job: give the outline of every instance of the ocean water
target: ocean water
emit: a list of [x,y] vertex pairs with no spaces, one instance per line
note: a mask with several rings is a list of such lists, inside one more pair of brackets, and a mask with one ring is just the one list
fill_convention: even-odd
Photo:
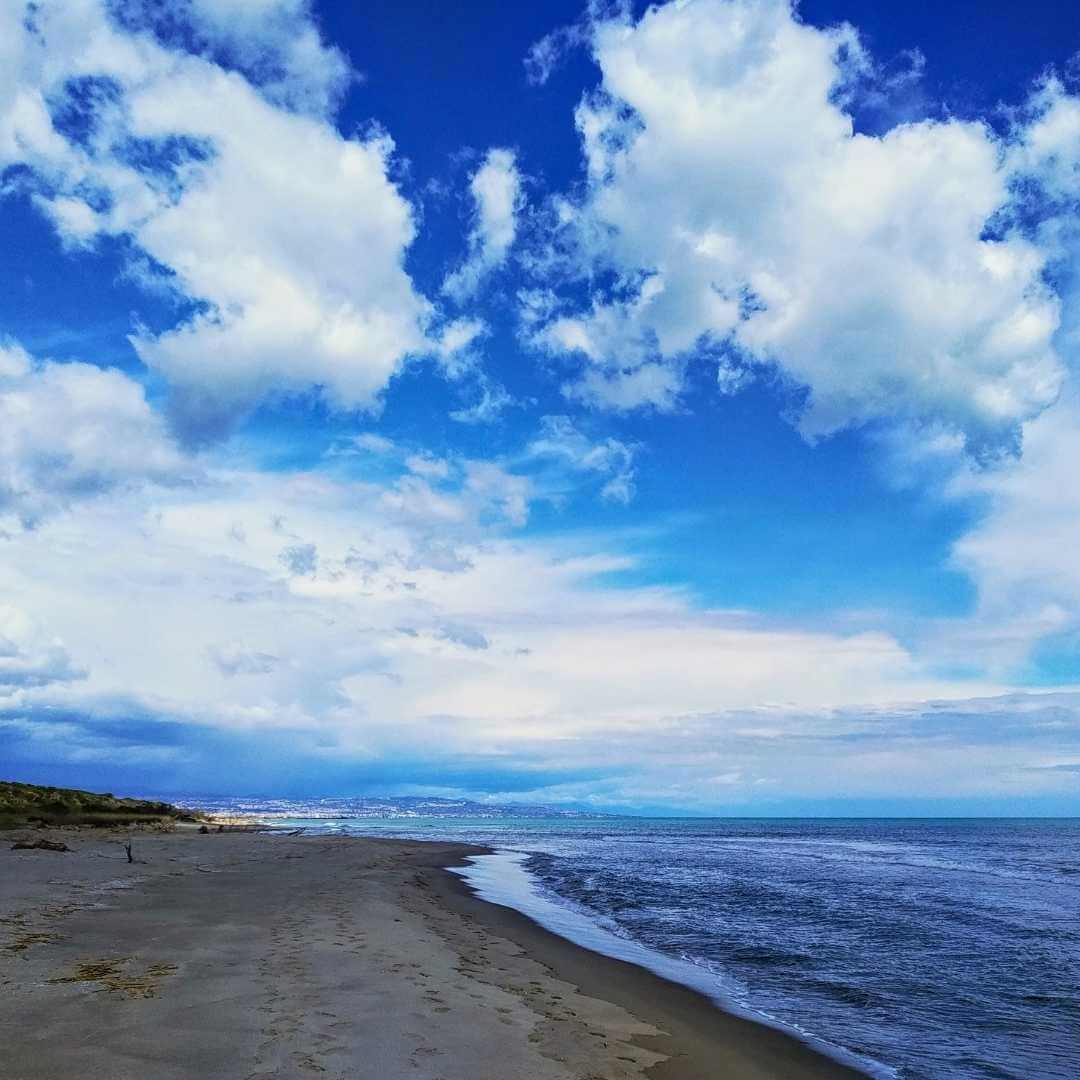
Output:
[[869,1074],[915,1080],[1074,1080],[1080,1076],[1080,820],[476,819],[339,819],[308,822],[321,830],[490,844],[498,854],[477,859],[463,872],[486,898],[513,906],[577,942],[637,962],[708,993],[727,1007],[787,1028],[836,1056],[860,1063]]

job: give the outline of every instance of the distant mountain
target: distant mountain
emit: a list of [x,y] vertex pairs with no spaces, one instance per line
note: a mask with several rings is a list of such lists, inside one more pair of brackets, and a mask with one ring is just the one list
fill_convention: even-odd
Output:
[[185,798],[177,799],[181,804],[207,813],[219,815],[249,815],[266,818],[441,818],[501,819],[506,818],[576,818],[593,819],[616,816],[602,813],[532,804],[500,803],[482,803],[470,800],[423,796],[391,796],[387,797],[371,797],[284,799],[252,797]]

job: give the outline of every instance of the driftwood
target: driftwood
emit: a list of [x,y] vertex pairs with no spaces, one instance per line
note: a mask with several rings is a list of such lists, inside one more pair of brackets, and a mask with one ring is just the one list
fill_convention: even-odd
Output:
[[70,852],[71,850],[65,843],[44,839],[39,839],[35,840],[21,840],[14,843],[11,850],[44,850],[60,852]]

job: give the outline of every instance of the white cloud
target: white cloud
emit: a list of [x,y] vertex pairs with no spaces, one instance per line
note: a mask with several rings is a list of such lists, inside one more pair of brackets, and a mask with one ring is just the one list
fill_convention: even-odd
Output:
[[601,498],[625,504],[630,502],[635,492],[635,458],[639,447],[611,437],[594,442],[578,429],[568,416],[543,416],[541,420],[539,435],[529,443],[525,451],[526,457],[563,463],[576,472],[597,473],[603,480]]
[[[319,387],[334,407],[370,408],[409,355],[439,349],[426,335],[433,308],[415,289],[402,263],[415,232],[412,208],[390,178],[393,141],[382,131],[344,139],[312,102],[319,96],[305,81],[315,59],[338,56],[323,49],[301,3],[197,5],[188,12],[208,19],[230,52],[277,57],[277,81],[258,86],[207,58],[168,47],[136,31],[148,9],[139,4],[122,5],[127,30],[112,21],[102,0],[45,1],[24,26],[20,11],[7,15],[17,62],[0,89],[0,144],[7,159],[29,164],[44,191],[39,197],[66,243],[86,245],[97,232],[127,236],[165,272],[164,283],[201,306],[183,324],[159,334],[140,329],[133,341],[144,362],[170,379],[180,425],[192,439],[211,437],[262,397]],[[66,96],[91,107],[90,136],[80,144],[55,128],[44,101],[63,102]],[[312,109],[298,113],[284,88],[292,87]],[[169,154],[145,154],[138,148],[170,146]]]
[[549,350],[578,354],[585,374],[571,392],[598,403],[624,408],[652,403],[669,408],[679,391],[685,356],[703,344],[722,353],[722,381],[732,383],[731,365],[772,365],[809,395],[798,426],[810,438],[875,419],[934,420],[964,434],[977,452],[1012,445],[1020,425],[1055,400],[1063,370],[1050,342],[1058,320],[1056,299],[1040,279],[1045,256],[1018,235],[992,240],[983,230],[1010,196],[999,144],[983,124],[952,121],[901,125],[880,138],[855,133],[836,96],[863,55],[851,27],[817,30],[794,17],[786,0],[687,0],[649,9],[637,23],[622,17],[595,24],[593,46],[602,74],[602,89],[582,102],[576,113],[588,170],[588,192],[579,207],[563,202],[555,208],[571,231],[579,272],[609,267],[620,279],[616,294],[597,292],[588,310],[557,314],[534,337]]
[[489,151],[482,165],[471,178],[470,189],[474,204],[474,222],[469,238],[469,253],[465,262],[448,276],[442,290],[460,302],[472,296],[485,276],[502,266],[516,237],[519,215],[524,204],[521,179],[513,150],[497,148]]
[[445,376],[457,381],[471,376],[473,380],[486,378],[479,366],[479,355],[476,347],[480,340],[488,334],[488,328],[483,321],[473,318],[458,318],[444,326],[434,344],[433,353]]
[[17,345],[0,346],[0,514],[12,513],[25,522],[33,522],[74,502],[118,488],[128,489],[150,483],[173,485],[191,481],[199,475],[196,466],[180,454],[159,417],[148,404],[141,386],[120,372],[81,363],[36,362]]
[[[999,728],[936,722],[951,705],[894,707],[892,702],[963,698],[999,690],[993,683],[942,680],[871,618],[842,629],[775,623],[741,613],[702,609],[676,589],[601,587],[597,579],[635,564],[596,539],[507,540],[506,529],[524,522],[540,488],[501,462],[431,458],[367,434],[357,442],[405,467],[405,475],[380,483],[349,482],[317,473],[260,474],[214,466],[199,486],[145,486],[145,474],[86,438],[87,458],[104,478],[92,499],[67,499],[68,512],[41,517],[34,529],[12,529],[3,541],[0,592],[22,611],[48,612],[49,638],[23,621],[0,631],[1,737],[46,760],[99,761],[104,747],[129,739],[132,761],[180,769],[193,752],[139,739],[140,724],[161,724],[192,746],[236,732],[280,733],[291,766],[302,761],[472,763],[500,775],[543,765],[545,775],[596,773],[593,782],[543,780],[536,798],[593,798],[606,805],[665,801],[682,805],[760,804],[772,789],[809,797],[842,787],[856,795],[1057,791],[1076,746],[1065,704],[1051,717],[1018,701],[979,705],[972,714],[1001,716]],[[565,417],[550,417],[518,463],[551,461],[570,475],[630,486],[636,448],[612,439],[591,440]],[[117,374],[76,365],[37,365],[13,348],[0,354],[4,386],[32,384],[32,396],[57,394],[49,379],[69,371],[102,392],[112,409],[131,410],[136,433],[116,442],[148,461],[157,450],[138,426],[150,415],[137,387]],[[81,396],[79,407],[37,427],[77,434],[95,413]],[[144,485],[139,500],[128,497],[115,475]],[[1044,469],[1036,430],[1030,467]],[[1028,503],[1020,512],[1044,522],[1047,515]]]
[[405,460],[406,467],[411,473],[428,479],[439,480],[447,479],[450,472],[450,465],[446,460],[437,458],[425,453],[408,455]]
[[[345,140],[317,122],[281,114],[260,103],[248,89],[237,85],[241,116],[247,109],[262,114],[236,125],[237,111],[227,110],[231,120],[213,136],[222,153],[209,177],[138,229],[139,242],[155,259],[177,270],[189,295],[210,300],[215,307],[175,330],[134,340],[142,359],[192,395],[208,391],[228,408],[277,391],[321,385],[334,406],[371,406],[408,353],[425,348],[421,325],[427,309],[400,265],[414,232],[411,211],[386,177],[389,139]],[[168,115],[150,121],[163,134],[190,113],[173,85],[160,100]],[[280,146],[291,145],[306,168],[281,170]],[[229,142],[243,143],[231,154]],[[208,115],[204,133],[214,126]]]
[[590,39],[590,30],[587,22],[583,21],[558,28],[545,35],[530,46],[523,61],[528,82],[535,86],[543,86],[564,60],[569,52],[588,43]]
[[[224,49],[272,100],[323,116],[334,106],[353,75],[347,58],[340,50],[325,45],[313,20],[311,0],[189,0],[193,27],[204,35],[211,46]],[[170,18],[178,18],[177,5],[172,4]]]
[[242,643],[233,642],[223,645],[212,645],[208,647],[208,653],[220,671],[227,676],[246,675],[262,675],[271,674],[278,666],[281,660],[271,654],[246,648]]
[[279,560],[292,576],[312,576],[316,574],[318,566],[318,552],[315,544],[292,544],[283,549],[279,555]]
[[1062,324],[1057,337],[1058,348],[1068,356],[1074,373],[1080,359],[1080,176],[1080,96],[1067,93],[1059,79],[1050,74],[1038,84],[1026,105],[1016,116],[1007,162],[1017,180],[1017,198],[1020,221],[1036,219],[1038,241],[1051,257],[1051,275],[1062,297]]
[[90,248],[101,230],[101,222],[97,213],[82,199],[60,196],[48,199],[37,196],[34,200],[39,209],[52,219],[64,247],[70,249]]
[[971,578],[978,591],[978,606],[972,617],[941,627],[931,646],[959,661],[972,656],[1001,676],[1014,677],[1022,670],[1033,648],[1043,639],[1057,636],[1066,648],[1075,649],[1080,626],[1080,567],[1074,554],[1080,549],[1080,493],[1075,482],[1076,463],[1080,460],[1080,406],[1072,393],[1025,428],[1023,458],[992,471],[962,472],[953,478],[948,490],[957,497],[982,496],[988,508],[980,519],[953,547],[953,562]]
[[1068,203],[1080,197],[1080,98],[1068,94],[1060,80],[1054,76],[1048,76],[1036,89],[1021,116],[1015,130],[1016,141],[1010,149],[1010,165],[1016,172],[1036,177],[1050,196],[1060,203]]
[[1061,298],[1062,322],[1054,342],[1069,368],[1069,379],[1058,401],[1023,427],[1023,456],[985,471],[958,466],[955,446],[939,432],[932,441],[924,437],[915,477],[924,481],[927,475],[942,483],[947,496],[978,501],[980,518],[954,545],[952,561],[975,584],[979,601],[971,617],[938,626],[926,645],[956,663],[968,663],[974,655],[987,669],[1003,677],[1030,675],[1032,656],[1041,646],[1059,657],[1076,654],[1080,631],[1080,571],[1072,554],[1080,547],[1080,500],[1073,477],[1080,454],[1080,409],[1075,373],[1080,370],[1080,238],[1076,214],[1080,191],[1080,100],[1067,94],[1056,77],[1045,77],[1017,116],[1006,160],[1025,213],[1036,220],[1039,243],[1052,259],[1051,271]]
[[358,451],[366,451],[378,455],[385,455],[393,451],[394,445],[392,440],[384,436],[368,432],[354,437],[351,442]]
[[85,673],[73,665],[71,657],[61,640],[49,637],[22,611],[7,605],[0,605],[0,699],[21,690],[47,687],[54,684],[71,682],[83,678]]
[[[634,564],[587,542],[507,540],[502,529],[516,497],[505,476],[475,466],[444,499],[459,506],[448,526],[441,506],[414,506],[411,518],[385,513],[386,486],[341,482],[310,473],[264,475],[223,470],[198,489],[158,489],[141,504],[107,495],[7,537],[0,566],[0,591],[23,611],[49,611],[49,633],[62,634],[68,662],[35,666],[57,677],[13,684],[2,714],[49,722],[109,723],[119,738],[127,716],[198,732],[283,732],[290,764],[326,753],[336,761],[480,761],[515,770],[541,760],[551,772],[615,769],[625,788],[680,779],[705,791],[705,777],[742,769],[746,796],[756,778],[792,774],[792,764],[829,760],[830,780],[855,780],[865,756],[841,737],[875,727],[868,706],[987,693],[993,685],[936,680],[890,635],[864,626],[843,630],[775,624],[737,612],[702,610],[670,588],[601,588],[597,577]],[[959,750],[933,776],[938,786],[959,774]],[[814,768],[802,768],[802,788],[826,783]],[[431,546],[433,532],[454,544],[454,556]],[[904,755],[905,735],[892,734],[885,749]],[[738,733],[765,727],[778,729],[771,741]],[[80,668],[87,678],[73,682],[62,673]],[[823,756],[842,745],[844,761]],[[1023,760],[1050,761],[1041,749]]]
[[[1076,258],[1064,214],[1027,241],[982,232],[1021,173],[1063,207],[1077,198],[1077,102],[1048,80],[1006,147],[977,123],[909,124],[876,139],[854,134],[835,92],[865,59],[850,29],[813,30],[771,0],[680,0],[632,22],[613,18],[590,27],[604,88],[577,111],[590,176],[584,201],[555,200],[551,219],[574,243],[533,257],[536,272],[615,273],[617,282],[574,307],[544,283],[522,297],[535,340],[580,362],[567,396],[620,408],[677,409],[689,353],[704,342],[729,390],[751,369],[771,364],[812,394],[800,426],[808,437],[883,416],[934,438],[917,468],[957,469],[963,442],[996,449],[1025,426],[1025,457],[990,472],[961,467],[949,490],[989,497],[989,513],[955,548],[955,561],[980,587],[975,617],[894,635],[877,616],[850,614],[827,625],[704,608],[678,588],[605,587],[605,575],[637,569],[613,536],[516,537],[538,501],[581,490],[628,503],[640,447],[554,415],[520,454],[485,460],[433,454],[366,432],[327,453],[332,472],[254,472],[220,456],[183,457],[138,383],[117,370],[33,360],[15,345],[0,349],[0,516],[0,727],[59,759],[100,760],[140,722],[216,737],[238,731],[280,735],[279,760],[462,763],[598,777],[546,788],[558,796],[700,804],[758,793],[970,794],[1060,790],[1080,759],[1076,700],[1069,694],[996,697],[1040,638],[1080,631],[1080,579],[1071,557],[1080,542],[1080,504],[1071,496],[1080,417],[1073,390],[1050,407],[1063,373],[1051,344],[1058,304],[1040,280],[1045,261]],[[174,408],[191,437],[211,436],[264,396],[319,389],[332,406],[370,409],[410,355],[425,353],[479,396],[454,419],[487,421],[512,402],[476,365],[475,344],[489,329],[474,317],[446,323],[403,269],[415,213],[393,181],[394,146],[383,132],[343,138],[328,114],[350,73],[346,59],[321,41],[305,0],[190,0],[175,9],[193,31],[195,54],[171,46],[150,3],[44,0],[26,29],[19,4],[0,8],[0,165],[29,164],[36,198],[66,244],[85,248],[103,234],[127,238],[141,254],[142,276],[197,303],[177,328],[134,335],[141,357],[172,384]],[[476,213],[467,257],[445,286],[462,301],[510,257],[524,204],[513,152],[492,150],[470,182]],[[87,139],[68,138],[49,110],[64,97],[95,100]],[[976,654],[990,673],[986,680],[943,678],[934,672]],[[131,142],[171,148],[173,168],[148,167]],[[130,760],[178,762],[183,752],[150,742]],[[536,76],[544,78],[566,37],[534,54]]]
[[472,627],[455,624],[446,624],[438,631],[438,636],[444,640],[450,641],[472,650],[486,650],[491,646],[487,637],[479,631]]
[[587,0],[582,15],[576,22],[558,27],[532,44],[523,59],[527,82],[535,86],[543,86],[573,50],[587,47],[591,42],[593,24],[605,18],[625,17],[630,9],[629,0]]
[[33,36],[26,31],[27,7],[16,3],[0,4],[0,168],[6,168],[31,156],[37,160],[55,162],[60,166],[73,154],[64,140],[54,130],[42,89],[42,51]]
[[493,422],[499,418],[506,409],[519,403],[500,385],[492,381],[481,373],[477,379],[475,387],[477,396],[473,403],[451,411],[448,415],[457,422],[468,424],[484,424]]
[[465,491],[482,507],[490,508],[489,512],[497,518],[502,518],[514,525],[524,525],[528,517],[531,486],[527,478],[510,472],[498,463],[483,461],[468,461],[464,463],[465,475]]
[[[547,802],[574,801],[612,808],[672,805],[707,813],[726,807],[755,808],[760,812],[798,800],[824,799],[835,811],[837,792],[850,801],[891,799],[908,806],[919,799],[982,800],[1056,798],[1059,805],[1068,805],[1080,766],[1080,700],[1075,693],[1042,693],[848,708],[803,709],[772,706],[671,716],[665,724],[576,740],[564,752],[588,778],[568,780],[539,790],[531,797]],[[551,761],[559,748],[544,747]]]

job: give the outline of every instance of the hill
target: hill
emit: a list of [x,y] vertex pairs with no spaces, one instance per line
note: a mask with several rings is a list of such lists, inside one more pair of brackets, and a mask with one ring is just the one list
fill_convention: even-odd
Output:
[[0,781],[0,828],[9,828],[32,823],[97,825],[101,826],[165,820],[194,820],[191,812],[164,802],[117,797],[110,793],[94,793],[80,790]]

